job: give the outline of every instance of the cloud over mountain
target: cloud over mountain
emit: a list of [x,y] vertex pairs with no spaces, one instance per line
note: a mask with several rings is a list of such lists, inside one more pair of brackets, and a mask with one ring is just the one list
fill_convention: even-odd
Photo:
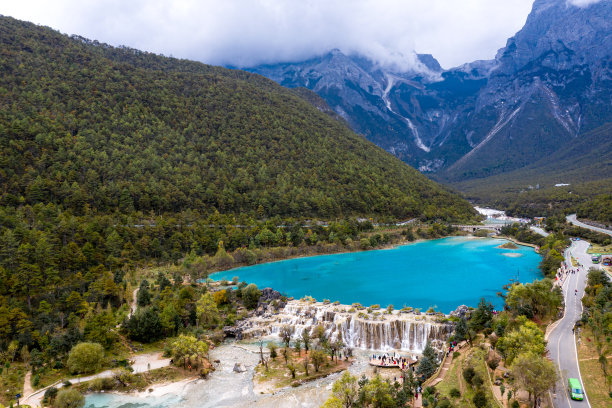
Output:
[[[23,0],[0,6],[0,13],[50,26],[66,33],[79,35],[116,45],[124,45],[159,53],[198,60],[213,64],[245,66],[269,62],[299,60],[337,48],[346,53],[361,53],[380,63],[406,69],[414,64],[414,50],[435,55],[445,67],[455,66],[471,60],[491,58],[510,36],[521,28],[530,9],[532,0],[464,0],[459,4],[454,0],[432,0],[425,2],[418,0],[314,0],[302,1],[280,0],[174,0],[110,0],[94,2],[75,0]],[[588,0],[572,0],[583,3]]]

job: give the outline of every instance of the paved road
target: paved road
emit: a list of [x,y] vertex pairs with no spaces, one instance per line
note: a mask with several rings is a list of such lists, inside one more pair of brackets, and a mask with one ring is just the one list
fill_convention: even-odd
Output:
[[[552,395],[555,408],[581,408],[590,407],[588,400],[582,401],[571,400],[567,391],[567,378],[577,378],[582,382],[579,370],[575,337],[572,331],[575,323],[582,316],[582,306],[581,299],[584,293],[588,269],[592,266],[591,256],[586,253],[590,243],[581,240],[573,242],[571,246],[566,252],[566,263],[570,269],[578,269],[577,273],[568,275],[563,285],[563,291],[565,299],[565,314],[550,333],[548,340],[548,348],[550,357],[561,370],[561,378],[556,388],[556,393]],[[571,263],[571,255],[583,266],[577,268],[573,267]]]
[[576,214],[572,214],[565,217],[568,222],[578,226],[598,232],[604,233],[612,236],[612,231],[607,229],[592,226],[581,222],[577,220]]

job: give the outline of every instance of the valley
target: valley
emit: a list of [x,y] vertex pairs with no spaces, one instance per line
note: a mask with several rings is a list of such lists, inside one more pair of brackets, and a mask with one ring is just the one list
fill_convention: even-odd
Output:
[[[283,1],[223,4],[161,0],[150,5],[60,0],[52,12],[45,3],[0,5],[0,13],[20,9],[36,23],[0,14],[0,408],[196,408],[197,407],[489,408],[607,407],[612,396],[612,0],[535,0],[528,15],[480,0],[460,6],[392,2],[392,7],[341,1],[294,3],[289,10]],[[496,55],[444,69],[434,55],[415,51],[419,44],[452,44],[439,61],[449,61],[449,55],[482,55],[503,33]],[[88,28],[69,36],[43,22],[69,19]],[[487,32],[470,54],[460,44],[470,32]],[[521,20],[513,35],[494,25]],[[491,10],[506,10],[501,20]]]

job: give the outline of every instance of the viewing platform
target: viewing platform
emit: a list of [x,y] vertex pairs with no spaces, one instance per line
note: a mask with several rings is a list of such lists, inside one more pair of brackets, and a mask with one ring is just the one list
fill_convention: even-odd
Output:
[[383,355],[377,355],[369,358],[369,364],[376,367],[387,368],[398,368],[403,370],[412,366],[418,363],[418,361],[415,357],[389,356],[384,355],[385,358],[383,360]]

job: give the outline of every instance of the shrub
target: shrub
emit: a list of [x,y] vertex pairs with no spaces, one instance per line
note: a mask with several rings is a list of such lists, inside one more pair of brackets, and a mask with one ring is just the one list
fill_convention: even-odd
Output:
[[437,406],[437,408],[451,408],[452,406],[449,400],[447,399],[442,399]]
[[50,387],[45,391],[43,399],[46,403],[51,404],[54,400],[56,397],[58,393],[58,389],[55,387]]
[[68,363],[68,367],[71,373],[90,373],[99,370],[102,365],[104,354],[104,350],[101,344],[95,343],[80,343],[73,347],[69,354]]
[[276,344],[272,343],[270,343],[268,344],[268,348],[270,351],[270,357],[271,359],[275,359],[277,356],[277,348]]
[[257,287],[255,284],[250,284],[242,290],[242,296],[244,303],[245,307],[249,309],[253,309],[257,306],[259,299],[261,295],[261,291]]
[[492,359],[488,361],[488,366],[493,370],[494,370],[498,367],[499,363],[499,360],[495,358]]
[[221,290],[213,293],[213,298],[215,303],[219,306],[228,303],[229,301],[228,291],[225,288]]
[[92,381],[91,380],[90,386],[89,388],[93,391],[97,392],[107,390],[111,390],[114,386],[113,379],[111,378],[106,377],[104,378],[97,378]]
[[518,401],[514,400],[511,405],[511,408],[520,408],[520,405]]
[[487,399],[484,391],[482,390],[478,390],[475,394],[472,400],[472,401],[477,408],[482,408],[487,406]]
[[468,384],[472,384],[473,379],[476,374],[476,373],[473,367],[466,367],[463,371],[463,376],[466,381]]
[[61,389],[58,393],[54,403],[54,408],[82,408],[85,402],[85,398],[80,392],[75,389]]
[[484,383],[484,382],[480,375],[476,374],[475,374],[472,380],[472,385],[476,387],[481,387]]
[[452,388],[449,393],[452,398],[459,398],[461,395],[460,391],[456,388]]

